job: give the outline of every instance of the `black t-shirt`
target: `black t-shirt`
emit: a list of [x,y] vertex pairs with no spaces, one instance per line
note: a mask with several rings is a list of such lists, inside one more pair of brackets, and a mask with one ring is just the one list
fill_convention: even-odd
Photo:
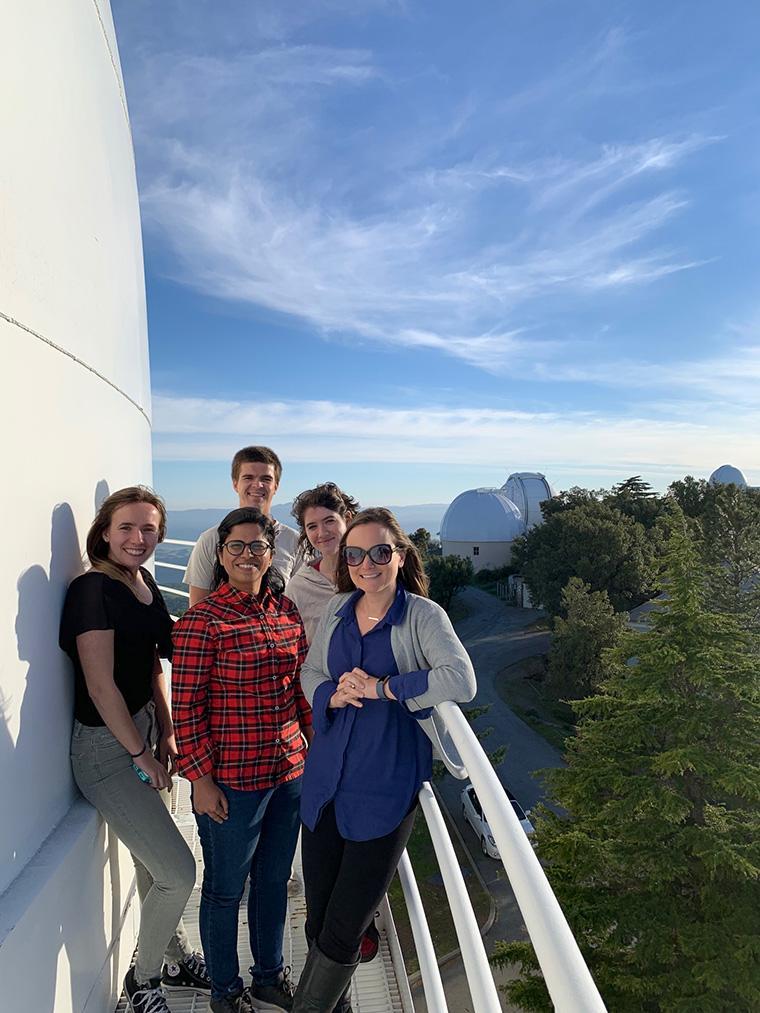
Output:
[[114,630],[114,681],[124,698],[130,714],[135,715],[152,697],[152,682],[156,649],[161,656],[170,657],[172,621],[160,592],[149,572],[141,568],[142,576],[154,595],[151,604],[141,603],[126,584],[94,569],[76,578],[67,591],[60,627],[59,644],[72,660],[75,674],[75,716],[83,725],[100,726],[105,724],[89,695],[76,644],[76,636],[94,630]]

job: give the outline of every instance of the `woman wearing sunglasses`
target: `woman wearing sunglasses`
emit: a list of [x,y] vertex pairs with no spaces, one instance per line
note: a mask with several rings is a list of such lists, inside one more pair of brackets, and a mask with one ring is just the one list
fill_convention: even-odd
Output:
[[[200,927],[211,983],[212,1013],[249,1013],[250,1009],[291,1010],[293,990],[283,960],[282,948],[287,899],[287,884],[299,830],[298,813],[306,740],[311,737],[311,714],[300,687],[299,670],[307,649],[302,623],[293,603],[273,592],[270,583],[275,537],[274,523],[257,508],[240,508],[229,513],[219,526],[214,591],[185,614],[174,627],[173,702],[179,773],[192,782],[193,802],[204,859]],[[251,988],[244,991],[237,954],[239,904],[249,876],[248,921],[253,964]]]
[[306,764],[301,805],[303,864],[307,905],[306,933],[311,945],[293,1004],[293,1013],[328,1013],[337,1007],[342,1013],[351,1009],[346,991],[357,963],[361,938],[388,887],[412,829],[420,786],[431,777],[433,743],[445,752],[431,708],[445,700],[470,701],[477,689],[472,665],[445,612],[427,598],[427,582],[417,550],[389,510],[376,508],[360,512],[349,524],[341,542],[341,556],[337,574],[338,592],[320,621],[302,671],[303,689],[313,708],[314,736]]
[[[329,602],[335,594],[341,541],[348,524],[360,509],[358,502],[334,483],[328,482],[303,492],[294,500],[291,512],[300,529],[299,549],[303,552],[305,562],[288,581],[284,592],[296,605],[303,621],[308,644],[312,641],[318,624]],[[361,962],[370,961],[378,954],[379,938],[375,925],[371,923],[361,941]]]
[[335,594],[340,544],[347,525],[359,510],[359,503],[333,483],[325,483],[301,493],[293,502],[292,513],[300,529],[299,547],[304,555],[306,565],[301,566],[286,584],[285,593],[296,605],[303,621],[308,643],[312,640],[319,621],[329,601]]

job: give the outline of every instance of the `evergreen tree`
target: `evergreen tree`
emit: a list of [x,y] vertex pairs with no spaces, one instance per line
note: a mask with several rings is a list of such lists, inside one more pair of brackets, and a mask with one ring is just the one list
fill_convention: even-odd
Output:
[[410,539],[417,549],[424,564],[430,553],[432,538],[430,532],[421,526],[410,535]]
[[738,615],[756,627],[760,624],[760,497],[752,490],[745,490],[731,484],[717,488],[706,507],[701,520],[705,561],[710,573],[709,582],[712,606],[716,610]]
[[540,509],[545,520],[556,514],[576,509],[577,507],[599,502],[607,494],[606,490],[589,490],[575,485],[568,490],[564,490],[540,504]]
[[566,617],[559,616],[555,619],[549,656],[547,682],[555,695],[567,697],[584,697],[597,689],[610,670],[602,653],[617,645],[626,626],[626,617],[615,612],[605,591],[592,591],[590,586],[574,576],[569,580],[562,593],[562,607]]
[[429,591],[430,597],[448,611],[455,594],[473,580],[474,570],[471,560],[455,556],[430,556],[426,562],[426,569],[429,580]]
[[647,530],[653,527],[662,510],[662,500],[655,493],[650,484],[637,475],[630,478],[615,486],[610,493],[605,496],[603,501],[638,522]]
[[[549,878],[609,1009],[615,1013],[746,1013],[760,1009],[760,708],[756,662],[757,643],[736,618],[711,611],[706,602],[706,580],[697,549],[683,522],[668,544],[663,588],[668,602],[652,615],[652,629],[646,633],[627,633],[611,657],[612,673],[597,695],[577,705],[581,718],[577,737],[568,743],[568,767],[546,773],[564,815],[559,816],[543,807],[536,822],[536,838]],[[552,1009],[530,944],[499,944],[495,962],[519,961],[522,977],[506,987],[511,999],[529,1012]]]
[[570,577],[579,577],[594,590],[606,590],[614,609],[627,610],[646,599],[650,592],[655,570],[655,555],[653,544],[640,524],[607,504],[590,499],[574,508],[550,514],[542,525],[536,526],[513,544],[512,561],[525,579],[533,599],[554,615],[560,614],[562,591]]
[[692,518],[700,518],[703,514],[707,505],[711,500],[716,488],[704,479],[696,479],[689,474],[684,479],[675,481],[669,486],[667,495],[673,498],[686,516]]

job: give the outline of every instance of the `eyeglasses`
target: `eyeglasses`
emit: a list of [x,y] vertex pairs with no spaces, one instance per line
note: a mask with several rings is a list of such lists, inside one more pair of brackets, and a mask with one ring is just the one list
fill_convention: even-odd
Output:
[[386,543],[381,543],[371,547],[367,550],[356,546],[344,546],[342,551],[344,559],[349,566],[359,566],[367,555],[376,565],[387,565],[391,560],[393,553],[399,549]]
[[272,546],[267,542],[258,540],[247,543],[241,540],[233,540],[224,543],[222,547],[227,549],[231,556],[236,557],[241,556],[247,547],[250,554],[256,557],[263,557],[268,551],[272,551]]

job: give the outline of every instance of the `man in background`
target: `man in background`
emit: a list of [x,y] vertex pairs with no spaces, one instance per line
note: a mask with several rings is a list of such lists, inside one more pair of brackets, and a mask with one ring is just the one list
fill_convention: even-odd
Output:
[[[281,481],[282,467],[279,457],[270,448],[262,446],[249,446],[241,449],[233,457],[231,470],[233,487],[239,498],[239,507],[255,507],[270,516],[272,501]],[[189,588],[189,602],[192,607],[210,593],[217,550],[217,527],[213,526],[200,535],[190,555],[184,579]],[[298,533],[292,528],[274,520],[276,532],[273,564],[280,572],[286,582],[298,565]]]

